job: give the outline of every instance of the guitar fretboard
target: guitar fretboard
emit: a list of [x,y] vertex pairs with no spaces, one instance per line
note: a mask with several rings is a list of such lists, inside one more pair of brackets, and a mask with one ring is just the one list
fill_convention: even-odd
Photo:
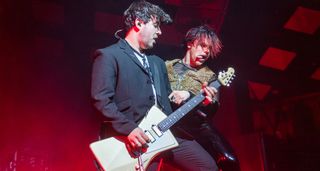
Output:
[[[160,131],[164,132],[169,129],[177,122],[189,112],[199,104],[205,99],[205,97],[202,92],[191,99],[186,103],[179,108],[171,114],[165,119],[163,120],[157,125]],[[221,84],[217,81],[211,82],[209,86],[217,88],[219,88]]]
[[194,97],[185,104],[178,109],[170,115],[165,119],[158,124],[158,129],[159,127],[160,131],[164,132],[170,128],[172,126],[184,116],[200,103],[205,99],[204,95],[200,94],[198,94],[198,95]]

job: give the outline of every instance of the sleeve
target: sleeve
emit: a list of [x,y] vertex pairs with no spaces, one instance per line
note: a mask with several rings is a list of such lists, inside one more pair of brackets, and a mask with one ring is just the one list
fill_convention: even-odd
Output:
[[165,79],[166,86],[167,91],[168,89],[167,95],[168,93],[168,97],[172,92],[172,91],[168,76],[168,72],[165,64],[163,61],[162,66],[164,72],[163,74],[163,78]]
[[217,111],[219,107],[219,90],[218,88],[218,93],[215,99],[213,99],[212,103],[206,106],[203,106],[202,103],[198,106],[197,111],[198,114],[207,118],[208,119],[212,119],[212,118]]
[[114,101],[114,99],[116,88],[116,82],[118,74],[117,69],[118,71],[117,64],[115,57],[112,54],[104,53],[100,50],[97,50],[94,55],[94,59],[92,71],[91,94],[95,108],[106,117],[106,123],[110,124],[114,131],[119,134],[123,135],[127,135],[134,129],[139,126],[136,123],[130,120],[122,113],[118,109],[118,107]]

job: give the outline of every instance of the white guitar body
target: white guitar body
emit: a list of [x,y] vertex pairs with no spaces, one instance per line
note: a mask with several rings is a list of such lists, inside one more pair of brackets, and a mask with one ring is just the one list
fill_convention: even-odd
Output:
[[[126,147],[125,143],[116,137],[106,139],[91,143],[90,146],[91,150],[102,169],[106,171],[135,171],[135,168],[138,163],[138,159],[131,157]],[[155,139],[155,141],[148,143],[149,146],[146,152],[142,154],[143,167],[146,168],[152,159],[158,155],[159,153],[164,151],[178,146],[178,143],[170,131],[169,129],[160,136],[160,137],[152,130],[152,126],[157,124],[161,121],[167,117],[161,110],[154,106],[149,110],[149,112],[139,125],[139,127],[150,132]]]

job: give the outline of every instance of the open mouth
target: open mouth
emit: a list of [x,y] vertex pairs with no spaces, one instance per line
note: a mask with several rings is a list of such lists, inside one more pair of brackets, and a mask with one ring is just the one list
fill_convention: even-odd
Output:
[[199,55],[198,57],[197,55],[197,61],[201,62],[205,62],[207,58],[207,57],[203,55]]

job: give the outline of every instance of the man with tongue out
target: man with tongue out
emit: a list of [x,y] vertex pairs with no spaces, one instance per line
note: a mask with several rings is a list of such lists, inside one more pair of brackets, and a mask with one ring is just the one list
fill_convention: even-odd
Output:
[[[215,58],[221,52],[222,45],[218,37],[212,28],[206,25],[199,26],[189,29],[184,39],[183,46],[185,51],[183,59],[175,59],[170,61],[166,61],[166,66],[168,71],[168,75],[172,90],[188,90],[189,94],[184,96],[193,96],[199,93],[204,83],[213,81],[217,79],[217,77],[211,69],[205,65],[205,62],[211,58]],[[198,106],[193,112],[178,122],[175,131],[179,130],[175,133],[181,137],[186,137],[195,140],[203,146],[210,155],[214,158],[220,169],[224,171],[239,171],[240,169],[238,160],[232,148],[225,138],[224,138],[212,124],[212,118],[218,107],[218,90],[214,89],[217,95],[210,101],[206,100],[207,104]],[[173,93],[171,99],[173,101],[181,101],[184,97]]]

